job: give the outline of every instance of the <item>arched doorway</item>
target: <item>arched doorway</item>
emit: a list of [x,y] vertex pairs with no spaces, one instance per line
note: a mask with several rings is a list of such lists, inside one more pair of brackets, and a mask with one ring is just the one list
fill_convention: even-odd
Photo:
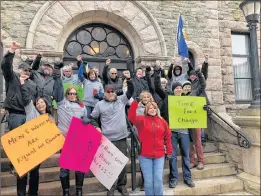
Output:
[[83,61],[85,61],[94,66],[98,68],[100,72],[102,72],[106,59],[111,58],[111,67],[114,67],[118,69],[120,74],[127,67],[126,62],[129,57],[133,58],[133,51],[130,44],[123,34],[119,31],[111,26],[99,23],[92,23],[80,27],[73,32],[68,38],[64,47],[64,58],[63,60],[65,64],[76,63],[76,59],[77,55],[81,55],[83,57]]

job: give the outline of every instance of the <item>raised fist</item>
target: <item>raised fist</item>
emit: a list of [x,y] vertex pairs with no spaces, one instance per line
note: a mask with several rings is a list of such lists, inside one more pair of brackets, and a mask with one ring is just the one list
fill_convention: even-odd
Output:
[[146,69],[147,72],[150,72],[151,71],[151,67],[149,66],[147,66]]
[[209,55],[207,54],[205,54],[205,62],[208,63]]
[[190,63],[190,60],[188,58],[184,58],[184,62],[186,63]]
[[16,42],[12,42],[10,49],[10,52],[14,53],[17,49],[20,49],[20,43]]
[[25,80],[26,80],[30,77],[29,76],[25,74],[21,74],[19,78],[20,79],[20,83],[23,84],[24,84]]
[[106,65],[109,65],[111,62],[111,60],[109,59],[106,60]]
[[82,61],[82,56],[79,55],[76,57],[77,61]]

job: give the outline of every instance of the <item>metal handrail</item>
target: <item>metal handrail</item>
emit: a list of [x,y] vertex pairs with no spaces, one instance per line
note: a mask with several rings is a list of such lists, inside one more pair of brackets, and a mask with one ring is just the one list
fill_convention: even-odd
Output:
[[235,135],[228,131],[227,132],[232,135],[236,137],[237,137],[238,143],[239,146],[247,149],[251,147],[252,144],[251,143],[250,139],[243,133],[239,130],[236,129],[232,126],[224,119],[217,113],[211,108],[209,106],[209,110],[213,113],[220,119],[233,130],[236,132],[236,135]]
[[131,134],[131,173],[132,187],[132,191],[135,191],[137,186],[136,179],[136,154],[135,150],[136,148],[140,148],[138,139],[133,128],[133,126],[127,117],[126,118],[127,123],[130,128]]

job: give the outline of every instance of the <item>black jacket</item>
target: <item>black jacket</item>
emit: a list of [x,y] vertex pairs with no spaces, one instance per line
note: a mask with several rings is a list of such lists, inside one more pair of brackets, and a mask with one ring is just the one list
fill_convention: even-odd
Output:
[[116,90],[117,96],[122,95],[123,93],[123,83],[122,79],[117,76],[115,79],[111,79],[108,75],[108,65],[105,65],[103,69],[102,75],[104,86],[109,85],[107,84],[112,84]]
[[156,72],[154,75],[154,82],[155,90],[158,95],[161,98],[162,102],[160,107],[159,105],[160,113],[161,111],[161,116],[169,123],[168,106],[168,95],[167,91],[164,91],[161,86],[160,77]]
[[[8,110],[9,112],[13,111],[18,112],[25,112],[24,108],[20,86],[20,82],[19,75],[14,72],[13,69],[13,59],[15,54],[13,53],[8,52],[5,55],[1,64],[1,67],[5,81],[6,85],[6,97],[4,103],[4,108]],[[26,80],[24,85],[31,90],[30,91],[31,95],[31,99],[34,100],[38,95],[38,90],[39,90],[37,86],[34,82],[29,79],[27,80]]]
[[54,88],[54,80],[53,76],[50,76],[47,78],[44,77],[42,70],[39,69],[40,65],[41,57],[39,56],[38,55],[33,64],[30,78],[38,87],[39,91],[39,95],[46,98],[49,107],[53,106],[52,105],[53,96]]

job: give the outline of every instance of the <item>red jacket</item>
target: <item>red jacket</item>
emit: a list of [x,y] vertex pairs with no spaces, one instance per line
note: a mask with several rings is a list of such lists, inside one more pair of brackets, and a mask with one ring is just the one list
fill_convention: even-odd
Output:
[[[140,155],[145,157],[152,158],[159,158],[165,156],[165,154],[171,155],[172,155],[172,151],[171,132],[167,123],[164,119],[157,116],[151,117],[153,116],[138,116],[136,115],[136,111],[138,107],[138,102],[134,101],[133,102],[130,107],[128,117],[131,122],[137,127],[138,133],[138,137],[140,141],[141,145],[141,153]],[[166,154],[165,151],[164,144],[165,146],[166,144]]]

